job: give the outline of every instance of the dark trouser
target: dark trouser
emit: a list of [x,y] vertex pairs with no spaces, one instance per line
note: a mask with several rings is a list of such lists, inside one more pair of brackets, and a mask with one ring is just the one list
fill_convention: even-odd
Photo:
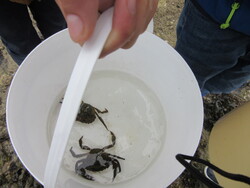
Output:
[[[41,40],[38,35],[33,26],[28,11],[27,6],[20,4],[11,2],[8,0],[0,0],[0,36],[9,53],[16,62],[16,63],[20,65],[24,59],[30,52],[34,48],[41,42]],[[46,38],[55,33],[65,28],[66,28],[66,23],[59,9],[54,0],[33,0],[29,7],[38,26],[44,38]]]
[[250,36],[245,35],[236,31],[229,29],[221,30],[219,25],[204,15],[194,6],[190,0],[186,0],[185,5],[177,26],[177,38],[176,49],[186,61],[192,70],[199,84],[203,96],[210,93],[228,93],[238,88],[250,79]]

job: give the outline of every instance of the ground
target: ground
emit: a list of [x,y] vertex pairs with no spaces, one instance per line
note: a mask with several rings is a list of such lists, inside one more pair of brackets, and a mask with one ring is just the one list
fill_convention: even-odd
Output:
[[[10,139],[7,132],[6,123],[6,115],[5,110],[7,93],[12,77],[16,70],[17,66],[10,57],[6,51],[5,47],[0,42],[0,187],[5,188],[15,188],[42,187],[29,173],[23,166],[17,157],[10,142]],[[215,122],[221,117],[238,106],[239,106],[250,100],[250,84],[246,84],[244,87],[230,94],[214,95],[210,95],[203,98],[204,104],[204,127],[200,143],[195,156],[205,159],[208,159],[208,151],[207,149],[210,132]],[[175,30],[179,15],[183,6],[183,0],[160,0],[157,12],[154,19],[154,33],[172,46],[174,47],[176,39]],[[200,188],[207,187],[185,170],[178,179],[169,186],[169,188],[187,188],[191,187]],[[203,166],[194,163],[193,165],[202,171],[203,170]]]

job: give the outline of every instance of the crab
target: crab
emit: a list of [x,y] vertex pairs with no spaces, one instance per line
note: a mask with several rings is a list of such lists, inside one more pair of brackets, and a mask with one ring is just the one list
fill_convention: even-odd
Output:
[[103,120],[99,115],[99,113],[106,113],[109,111],[106,109],[102,111],[97,108],[96,108],[91,105],[87,103],[84,103],[82,100],[82,102],[79,109],[76,119],[76,121],[83,122],[81,123],[86,123],[88,124],[93,122],[96,118],[97,116],[98,118],[101,122],[103,122]]
[[[105,107],[105,110],[102,111],[95,107],[87,103],[85,103],[82,101],[80,106],[79,109],[76,119],[76,121],[80,121],[78,122],[89,124],[95,121],[96,117],[100,120],[107,130],[109,131],[107,127],[104,122],[104,121],[99,115],[99,113],[104,114],[104,113],[108,113],[108,111]],[[64,98],[63,97],[59,103],[62,103]]]
[[105,152],[105,150],[112,148],[115,144],[116,138],[113,132],[111,131],[110,130],[111,136],[112,144],[106,146],[102,148],[91,148],[85,145],[83,145],[83,135],[79,140],[79,145],[81,149],[90,151],[88,153],[78,154],[74,152],[72,147],[71,146],[70,151],[73,157],[78,158],[83,158],[79,160],[78,160],[75,165],[75,172],[79,175],[88,180],[94,181],[95,180],[93,176],[89,175],[86,171],[87,170],[93,172],[99,172],[109,168],[111,165],[113,168],[113,176],[112,180],[113,182],[117,174],[121,172],[121,168],[120,163],[118,159],[123,160],[125,160],[125,158]]

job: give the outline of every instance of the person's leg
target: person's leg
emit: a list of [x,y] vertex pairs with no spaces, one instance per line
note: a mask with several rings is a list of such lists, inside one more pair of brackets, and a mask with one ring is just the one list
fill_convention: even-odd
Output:
[[32,25],[26,6],[16,3],[11,2],[8,0],[0,0],[0,36],[9,53],[12,57],[16,63],[20,65],[21,63],[28,54],[36,45],[40,43],[40,40],[37,34]]
[[[209,91],[209,88],[206,88],[206,82],[217,75],[224,71],[233,67],[237,64],[238,58],[246,54],[247,46],[249,42],[249,37],[235,31],[229,29],[223,30],[220,29],[218,24],[217,24],[203,14],[192,4],[190,0],[186,0],[184,8],[179,20],[177,27],[177,38],[176,49],[182,56],[186,61],[192,70],[198,82],[203,95],[205,95],[214,91]],[[217,88],[221,88],[224,86],[219,83],[215,82],[213,83]]]
[[59,8],[55,2],[55,0],[43,0],[37,1],[39,0],[33,0],[33,1],[29,6],[35,20],[36,20],[39,29],[45,38],[46,38],[59,31],[66,28],[66,22]]
[[[248,81],[250,80],[250,52],[249,52],[244,56],[240,57],[237,64],[233,67],[227,70],[226,70],[212,78],[206,82],[204,87],[212,93],[229,93],[234,90],[239,88]],[[217,87],[220,86],[222,87]]]

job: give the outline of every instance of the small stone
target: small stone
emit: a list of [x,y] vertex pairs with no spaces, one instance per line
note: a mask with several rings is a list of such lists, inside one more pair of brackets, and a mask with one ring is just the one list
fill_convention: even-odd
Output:
[[[1,169],[2,173],[6,173],[8,170],[10,165],[10,162],[5,162],[3,166],[2,169]],[[3,161],[3,160],[2,160]],[[3,163],[3,162],[2,163]]]
[[15,184],[17,183],[13,184],[9,187],[12,188],[19,188],[17,184]]

